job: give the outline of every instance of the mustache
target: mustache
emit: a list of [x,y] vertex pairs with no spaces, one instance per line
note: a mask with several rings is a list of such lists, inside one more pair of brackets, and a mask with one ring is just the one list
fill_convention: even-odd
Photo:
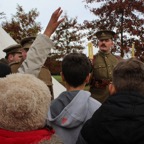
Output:
[[102,47],[106,47],[106,45],[105,44],[101,44]]

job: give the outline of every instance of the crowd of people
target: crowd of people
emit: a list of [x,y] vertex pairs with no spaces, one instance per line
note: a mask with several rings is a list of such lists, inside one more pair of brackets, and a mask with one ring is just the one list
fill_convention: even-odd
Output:
[[[35,37],[27,37],[21,40],[20,44],[12,45],[3,50],[6,54],[5,58],[0,60],[0,90],[1,94],[0,99],[0,110],[1,114],[0,119],[0,143],[14,144],[30,144],[34,143],[41,144],[93,144],[97,143],[101,144],[105,144],[109,143],[114,144],[118,143],[127,144],[142,144],[144,135],[144,125],[143,112],[144,102],[144,64],[135,58],[125,60],[112,54],[111,50],[114,44],[113,40],[115,33],[109,30],[102,30],[97,32],[99,52],[94,57],[92,63],[86,55],[81,53],[70,53],[65,56],[62,61],[62,70],[60,74],[62,79],[65,83],[66,91],[62,92],[55,100],[52,92],[54,91],[52,84],[51,74],[48,68],[44,66],[47,57],[54,45],[50,38],[57,28],[64,20],[64,18],[59,19],[63,11],[59,7],[52,15],[44,32]],[[85,88],[86,84],[90,84],[90,90],[86,92]]]

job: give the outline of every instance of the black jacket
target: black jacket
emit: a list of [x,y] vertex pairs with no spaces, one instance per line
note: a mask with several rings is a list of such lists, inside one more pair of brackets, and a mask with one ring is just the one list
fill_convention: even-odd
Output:
[[77,142],[77,144],[108,144],[106,143],[115,144],[144,144],[144,96],[134,92],[121,92],[109,97],[102,105],[94,114],[91,119],[86,122],[81,131],[81,133]]

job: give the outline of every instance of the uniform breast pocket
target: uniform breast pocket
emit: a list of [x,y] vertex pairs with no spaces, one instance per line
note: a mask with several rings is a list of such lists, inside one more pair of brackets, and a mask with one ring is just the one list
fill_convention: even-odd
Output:
[[99,64],[101,65],[95,65],[94,68],[94,73],[96,78],[99,79],[103,79],[107,78],[107,70],[105,65],[103,64]]

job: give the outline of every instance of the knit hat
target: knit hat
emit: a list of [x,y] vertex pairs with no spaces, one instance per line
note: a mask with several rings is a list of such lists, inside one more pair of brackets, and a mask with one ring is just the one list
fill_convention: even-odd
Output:
[[39,129],[43,128],[46,124],[47,115],[51,100],[51,96],[48,88],[46,84],[34,76],[29,74],[24,74],[16,73],[18,74],[13,74],[9,75],[5,78],[1,78],[0,81],[0,128],[13,131],[27,131]]
[[9,65],[2,63],[0,63],[0,78],[5,77],[7,77],[5,76],[11,73],[11,69]]

